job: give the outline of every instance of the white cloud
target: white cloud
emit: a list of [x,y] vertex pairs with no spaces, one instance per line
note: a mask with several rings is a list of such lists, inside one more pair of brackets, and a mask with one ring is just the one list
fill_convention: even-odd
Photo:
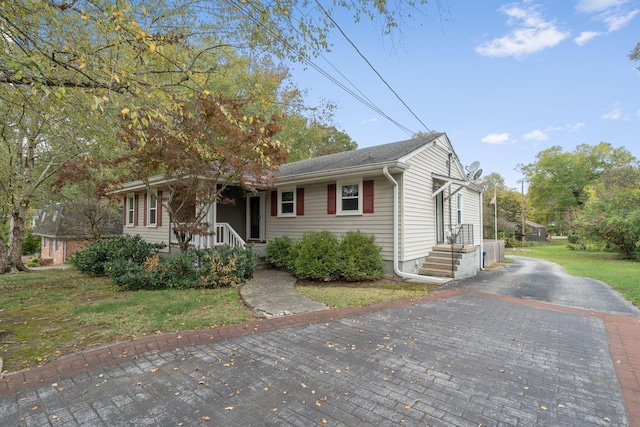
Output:
[[366,124],[377,123],[378,121],[378,119],[376,118],[371,118],[369,119],[368,119],[361,121],[361,124]]
[[[578,12],[595,15],[595,18],[605,24],[608,32],[613,32],[625,27],[640,13],[640,9],[631,9],[625,6],[628,0],[580,0],[576,6]],[[581,34],[587,33],[591,33],[589,30]],[[576,38],[576,43],[581,44]],[[585,39],[583,43],[589,40]]]
[[508,141],[509,139],[509,134],[507,133],[499,133],[501,134],[493,133],[488,134],[488,135],[481,139],[481,141],[486,143],[495,145],[502,144]]
[[554,23],[545,20],[539,12],[537,5],[527,6],[513,4],[501,7],[500,11],[509,17],[509,24],[516,27],[513,31],[504,36],[482,44],[475,49],[482,56],[514,56],[518,57],[537,52],[556,45],[569,37],[569,33],[558,29]]
[[537,130],[532,131],[523,135],[523,139],[528,140],[530,140],[543,141],[548,139],[548,135],[542,131],[537,129]]
[[622,116],[622,110],[618,108],[615,108],[602,116],[602,118],[612,120],[616,120],[621,118]]
[[580,46],[582,46],[587,42],[596,37],[602,34],[601,32],[589,31],[585,31],[580,33],[579,37],[574,38],[574,42]]
[[586,124],[582,122],[579,122],[571,125],[567,125],[566,127],[571,130],[576,130],[586,126]]
[[607,16],[602,19],[607,25],[609,32],[613,32],[625,27],[640,11],[637,9],[625,14],[612,14]]
[[581,12],[589,13],[593,13],[598,12],[625,4],[629,0],[580,0],[576,6],[576,9]]

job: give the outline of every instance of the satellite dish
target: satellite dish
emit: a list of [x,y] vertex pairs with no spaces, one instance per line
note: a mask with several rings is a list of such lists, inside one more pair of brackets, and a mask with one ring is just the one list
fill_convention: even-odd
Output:
[[474,161],[472,164],[467,167],[467,171],[471,174],[477,170],[480,165],[481,164],[477,161]]
[[482,174],[482,169],[477,169],[473,175],[473,180],[477,180]]

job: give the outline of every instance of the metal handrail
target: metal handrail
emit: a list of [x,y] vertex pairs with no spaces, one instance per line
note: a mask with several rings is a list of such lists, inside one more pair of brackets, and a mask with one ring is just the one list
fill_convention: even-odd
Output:
[[452,225],[448,225],[447,230],[451,233],[448,233],[448,239],[447,243],[452,244],[463,245],[461,246],[469,245],[473,245],[474,243],[473,224],[456,224]]

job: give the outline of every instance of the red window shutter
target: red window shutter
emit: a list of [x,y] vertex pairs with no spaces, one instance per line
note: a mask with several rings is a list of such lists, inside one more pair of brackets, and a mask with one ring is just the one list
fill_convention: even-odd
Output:
[[143,214],[143,226],[146,226],[147,224],[147,213],[148,205],[149,193],[146,193],[144,197],[144,201],[143,206],[144,209]]
[[363,213],[374,213],[374,180],[363,181]]
[[139,196],[136,194],[134,197],[134,226],[138,226],[138,212]]
[[277,216],[278,210],[278,202],[277,191],[272,191],[271,194],[271,216]]
[[328,189],[327,196],[327,213],[330,214],[336,214],[336,184],[329,184],[327,188]]
[[157,222],[157,226],[160,227],[162,226],[162,191],[158,191],[157,196],[157,213],[156,218]]
[[297,188],[296,191],[296,215],[304,216],[304,188]]

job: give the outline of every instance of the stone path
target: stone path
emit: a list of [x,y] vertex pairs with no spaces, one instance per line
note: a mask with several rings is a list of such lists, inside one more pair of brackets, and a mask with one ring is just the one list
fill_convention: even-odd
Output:
[[329,309],[325,305],[310,299],[296,292],[295,288],[296,278],[288,273],[282,271],[270,269],[256,270],[251,281],[241,287],[240,294],[246,304],[256,310],[257,316],[267,317],[289,315]]

